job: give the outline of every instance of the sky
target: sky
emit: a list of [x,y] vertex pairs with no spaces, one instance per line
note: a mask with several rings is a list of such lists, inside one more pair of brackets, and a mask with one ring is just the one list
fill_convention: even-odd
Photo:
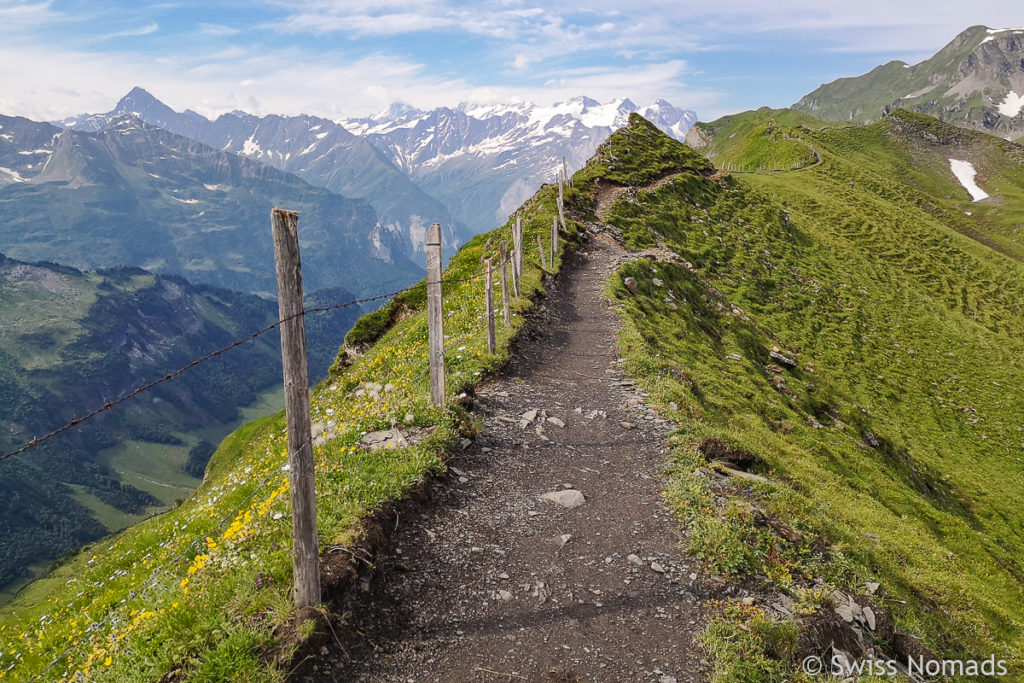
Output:
[[971,24],[996,28],[1024,26],[1021,0],[988,0],[976,3],[935,0],[736,0],[602,0],[541,3],[516,0],[210,0],[201,3],[100,0],[0,0],[0,24],[6,31],[0,50],[0,113],[44,120],[110,110],[133,86],[141,86],[176,110],[192,109],[210,117],[236,108],[256,114],[313,114],[335,119],[369,115],[399,100],[424,109],[458,104],[527,101],[545,105],[583,94],[603,102],[625,96],[642,106],[662,97],[676,106],[695,110],[702,120],[761,106],[786,107],[822,83],[862,73],[893,58],[913,64],[931,55]]

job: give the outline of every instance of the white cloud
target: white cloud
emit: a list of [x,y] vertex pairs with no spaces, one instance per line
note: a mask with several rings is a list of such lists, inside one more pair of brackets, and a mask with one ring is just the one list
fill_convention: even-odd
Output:
[[227,25],[201,22],[197,26],[199,33],[209,36],[221,37],[232,36],[240,33],[239,29]]
[[517,0],[431,0],[417,3],[357,0],[344,2],[286,0],[280,4],[291,12],[280,25],[286,31],[315,33],[352,32],[361,35],[394,36],[437,29],[521,43],[501,49],[522,51],[522,43],[533,45],[551,54],[610,48],[645,54],[667,50],[694,49],[730,38],[735,43],[758,41],[754,33],[799,36],[800,41],[833,43],[833,50],[870,52],[900,50],[916,53],[925,49],[933,51],[971,24],[1011,25],[1021,17],[1018,0],[989,0],[982,9],[970,3],[935,3],[930,0],[911,0],[895,3],[890,0],[863,0],[853,3],[830,0],[789,0],[779,3],[767,3],[762,0],[732,0],[727,3],[709,3],[704,0],[635,0],[624,7],[620,0],[590,0],[584,9],[570,3],[529,6]]
[[8,31],[14,29],[21,29],[42,24],[60,16],[60,14],[51,9],[52,4],[50,0],[43,2],[25,2],[17,0],[0,0],[0,22]]
[[210,117],[239,108],[258,114],[314,114],[334,119],[370,114],[400,100],[424,108],[455,104],[459,102],[492,103],[526,100],[545,104],[582,94],[603,100],[630,95],[639,102],[664,97],[683,107],[716,101],[716,94],[680,84],[688,66],[681,60],[634,66],[549,70],[541,73],[539,84],[519,86],[474,82],[462,77],[431,74],[422,63],[383,54],[370,55],[352,60],[337,54],[312,56],[295,49],[273,51],[235,47],[211,52],[158,58],[138,53],[103,54],[41,46],[35,48],[0,46],[0,81],[6,85],[0,97],[0,112],[24,115],[37,120],[58,120],[78,113],[107,111],[134,85],[142,86],[176,110],[190,108]]
[[[0,111],[51,120],[86,111],[106,111],[135,84],[145,87],[176,109],[192,108],[212,116],[238,107],[260,113],[312,113],[334,118],[371,113],[399,99],[423,108],[457,103],[529,100],[543,105],[583,93],[600,100],[629,96],[639,103],[658,96],[709,115],[737,102],[758,106],[745,91],[726,98],[717,88],[741,89],[727,79],[745,75],[764,80],[772,74],[764,63],[745,66],[737,54],[770,43],[808,51],[807,73],[816,77],[823,68],[812,52],[849,50],[906,59],[932,53],[969,24],[1019,25],[1019,1],[990,0],[981,6],[864,0],[853,5],[831,0],[794,0],[784,3],[743,0],[715,4],[694,0],[589,0],[585,9],[571,3],[536,5],[527,0],[370,0],[258,0],[243,23],[191,23],[192,31],[172,34],[174,23],[149,6],[130,16],[142,26],[112,35],[175,35],[176,42],[141,40],[139,51],[126,51],[114,40],[101,45],[80,26],[110,25],[101,8],[88,24],[41,1],[0,0],[0,24],[10,31],[0,50]],[[436,54],[420,56],[405,44],[413,34],[439,34]],[[733,62],[717,71],[716,56],[700,51],[727,49]],[[272,38],[239,28],[259,23],[276,30]],[[691,71],[695,62],[712,76]],[[151,44],[161,53],[143,53]],[[325,52],[327,42],[341,47]],[[804,92],[787,94],[792,102]]]
[[317,34],[340,32],[351,32],[362,36],[385,35],[397,35],[452,27],[456,23],[451,18],[432,16],[410,12],[397,12],[385,14],[372,15],[366,14],[352,14],[340,15],[332,13],[326,14],[304,13],[293,15],[275,27],[286,32],[306,32]]
[[511,64],[514,69],[521,70],[528,68],[530,64],[537,60],[524,53],[516,53]]
[[107,39],[124,37],[145,36],[155,33],[159,29],[159,25],[155,22],[154,22],[147,25],[135,28],[114,32],[105,35],[101,38],[105,40]]

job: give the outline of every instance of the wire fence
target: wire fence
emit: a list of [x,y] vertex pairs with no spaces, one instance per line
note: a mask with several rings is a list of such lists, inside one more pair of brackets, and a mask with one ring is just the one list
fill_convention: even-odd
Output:
[[[130,391],[118,398],[110,401],[80,417],[76,417],[61,426],[14,449],[0,456],[0,462],[30,450],[55,437],[70,430],[131,399],[177,377],[190,370],[249,342],[279,327],[286,322],[309,314],[327,312],[388,299],[413,290],[423,285],[417,284],[387,293],[324,306],[304,309],[299,313],[276,321],[244,337],[194,360],[174,371]],[[483,273],[463,278],[442,279],[441,284],[454,284],[482,279]]]
[[[147,579],[112,606],[101,619],[92,621],[86,630],[29,680],[36,681],[43,680],[75,651],[98,638],[105,629],[118,627],[126,618],[125,613],[137,599],[145,595],[164,578],[176,579],[171,568],[192,555],[202,543],[240,513],[276,477],[280,477],[285,470],[275,467],[244,496],[240,502],[218,520],[214,526],[206,529],[165,562],[154,568]],[[24,453],[109,411],[131,399],[175,378],[192,369],[258,338],[293,319],[310,314],[327,312],[389,299],[433,283],[422,280],[415,284],[386,293],[318,307],[306,308],[296,314],[276,321],[248,335],[198,358],[179,368],[105,403],[81,417],[74,418],[61,426],[10,451],[0,455],[0,462]],[[473,317],[478,322],[444,345],[442,355],[458,347],[484,328],[496,313],[492,310]],[[458,284],[482,280],[486,275],[482,268],[480,273],[464,277],[440,279],[442,285]],[[513,251],[491,267],[498,271],[516,258]],[[430,372],[429,367],[413,379],[417,382]]]
[[[88,629],[30,680],[45,680],[46,676],[72,653],[91,641],[107,627],[115,627],[124,617],[124,613],[134,601],[152,588],[164,577],[173,577],[170,570],[181,561],[187,559],[206,538],[219,530],[243,510],[282,470],[276,469],[264,477],[235,507],[219,519],[216,525],[200,534],[164,563],[153,569],[148,579],[119,601],[102,619],[92,622]],[[109,402],[80,418],[76,418],[43,436],[39,437],[0,457],[0,462],[25,452],[119,405],[132,398],[176,377],[197,366],[259,337],[291,319],[309,314],[326,312],[387,299],[423,286],[422,281],[417,284],[387,293],[319,307],[307,308],[295,315],[279,320],[260,329],[243,338],[194,360],[181,368],[149,383],[140,386],[117,399]],[[458,337],[445,348],[445,354],[486,325],[486,319]],[[485,277],[483,272],[467,277],[442,279],[441,284],[456,284],[475,281]],[[416,380],[426,375],[425,371]]]

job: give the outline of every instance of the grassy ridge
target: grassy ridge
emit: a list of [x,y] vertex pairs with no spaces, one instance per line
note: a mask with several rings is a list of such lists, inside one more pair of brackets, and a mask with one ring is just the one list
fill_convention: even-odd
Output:
[[[30,586],[0,617],[0,679],[25,680],[44,670],[46,679],[74,679],[79,673],[94,681],[151,681],[168,674],[200,681],[239,680],[279,680],[285,675],[262,655],[276,646],[275,631],[291,617],[288,488],[283,416],[275,415],[242,427],[221,445],[210,463],[203,486],[176,509],[86,549],[48,577]],[[315,449],[320,547],[352,544],[359,536],[361,521],[380,503],[401,497],[427,474],[442,468],[447,447],[468,422],[457,409],[429,407],[426,371],[426,316],[417,296],[402,297],[408,307],[401,320],[390,319],[372,332],[376,342],[347,370],[340,369],[312,394],[313,421],[323,425],[330,440]],[[482,258],[496,259],[499,239],[511,244],[511,225],[473,239],[453,257],[445,273],[445,316],[449,397],[453,397],[507,358],[508,345],[542,286],[538,254],[529,250],[539,235],[548,243],[556,193],[547,186],[522,208],[527,252],[511,329],[498,325],[498,354],[487,354],[481,317],[483,313]],[[368,451],[361,446],[361,434],[398,424],[419,429],[422,439],[409,448]],[[383,386],[379,399],[359,390],[369,382]],[[71,647],[53,670],[45,667]]]
[[804,138],[804,132],[824,128],[826,123],[807,114],[789,109],[773,109],[763,107],[756,110],[725,116],[711,123],[697,122],[686,140],[713,161],[717,167],[727,170],[761,172],[802,168],[814,164],[817,159],[811,147]]
[[[1019,504],[1024,477],[1021,459],[1024,359],[1024,272],[1006,227],[1021,208],[1019,150],[986,136],[968,137],[924,117],[902,113],[873,126],[817,132],[809,140],[824,153],[823,166],[806,172],[712,178],[685,174],[655,190],[611,206],[608,222],[620,228],[631,247],[662,243],[695,267],[644,260],[624,266],[611,293],[621,302],[625,321],[620,343],[629,366],[681,427],[668,499],[691,530],[692,550],[716,572],[765,574],[810,612],[828,600],[810,589],[809,576],[858,592],[868,579],[884,585],[883,604],[900,628],[922,636],[926,645],[945,658],[1007,658],[1020,670],[1024,632],[1024,512]],[[758,608],[736,606],[707,635],[722,680],[779,680],[796,672]],[[753,455],[769,483],[741,482],[724,499],[698,471],[706,463],[696,447],[711,436]],[[986,169],[978,180],[997,184],[1004,197],[988,206],[971,205],[949,172],[940,132]],[[791,544],[757,523],[760,510],[780,517],[804,534],[805,542]],[[798,361],[790,370],[768,355],[772,348]],[[638,293],[632,295],[621,282],[634,277]]]

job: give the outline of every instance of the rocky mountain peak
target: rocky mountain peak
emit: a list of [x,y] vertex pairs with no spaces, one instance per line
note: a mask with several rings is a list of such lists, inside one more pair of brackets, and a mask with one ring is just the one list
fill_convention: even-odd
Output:
[[600,102],[586,96],[581,95],[570,99],[569,102],[581,105],[585,109],[591,107],[595,107],[600,105]]
[[903,108],[927,114],[960,126],[988,132],[1010,139],[1019,139],[1024,132],[1024,28],[992,28],[985,26],[972,26],[962,32],[930,58],[912,66],[893,60],[859,77],[845,78],[823,85],[797,102],[795,108],[827,120],[865,123],[878,119],[897,108]]
[[169,108],[142,87],[135,86],[123,97],[119,101],[115,107],[115,111],[130,111],[134,108],[148,108],[152,107]]
[[370,118],[376,120],[392,120],[422,113],[422,111],[406,103],[400,102],[394,102],[386,109],[371,116]]
[[[631,113],[639,111],[639,107],[631,100],[628,98],[624,98],[617,108],[621,112]],[[658,102],[664,102],[664,100],[658,100]]]

